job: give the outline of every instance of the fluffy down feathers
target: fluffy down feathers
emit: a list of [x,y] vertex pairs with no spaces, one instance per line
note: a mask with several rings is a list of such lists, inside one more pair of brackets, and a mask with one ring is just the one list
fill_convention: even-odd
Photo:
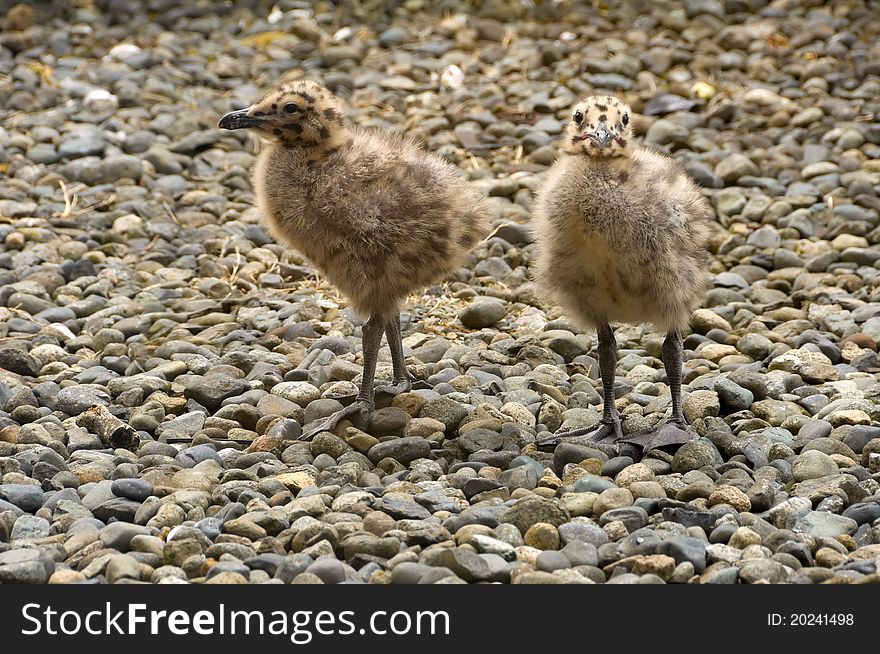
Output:
[[463,264],[469,250],[487,234],[490,221],[487,201],[470,187],[453,166],[419,148],[409,139],[389,133],[346,126],[339,101],[324,88],[310,82],[294,82],[276,90],[234,119],[238,124],[255,125],[270,141],[260,154],[252,177],[258,204],[275,235],[307,257],[348,298],[353,309],[363,315],[390,316],[396,314],[399,302],[408,294],[441,280]]
[[597,157],[582,153],[562,156],[549,172],[539,192],[534,216],[539,252],[535,273],[537,281],[568,314],[589,326],[605,322],[652,323],[660,330],[679,329],[686,326],[706,287],[707,249],[711,209],[697,187],[674,160],[653,151],[629,147],[627,156]]

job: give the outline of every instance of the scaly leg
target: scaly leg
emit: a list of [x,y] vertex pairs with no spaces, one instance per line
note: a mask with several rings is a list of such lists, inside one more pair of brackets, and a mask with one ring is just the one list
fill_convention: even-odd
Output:
[[667,381],[671,392],[672,412],[671,418],[652,429],[641,432],[629,438],[624,439],[625,442],[637,445],[645,451],[652,449],[682,444],[698,437],[689,426],[683,414],[681,389],[683,349],[681,334],[676,330],[671,330],[664,341],[662,349],[663,362],[667,375]]
[[300,440],[309,440],[318,433],[325,431],[334,431],[340,422],[344,419],[348,419],[357,427],[364,428],[374,405],[374,383],[377,358],[385,323],[384,319],[377,316],[372,316],[362,327],[363,334],[362,347],[364,362],[362,380],[358,395],[352,404],[333,414],[318,421],[300,436]]
[[555,445],[563,439],[582,438],[584,442],[598,442],[613,443],[622,437],[620,418],[615,405],[614,385],[617,360],[617,344],[611,327],[607,322],[598,325],[598,356],[603,386],[603,417],[601,421],[593,426],[556,434],[538,441],[537,445]]
[[399,314],[396,314],[387,321],[385,328],[385,332],[389,347],[393,366],[393,385],[379,385],[375,388],[375,392],[391,395],[408,392],[412,389],[414,380],[406,366],[404,357]]

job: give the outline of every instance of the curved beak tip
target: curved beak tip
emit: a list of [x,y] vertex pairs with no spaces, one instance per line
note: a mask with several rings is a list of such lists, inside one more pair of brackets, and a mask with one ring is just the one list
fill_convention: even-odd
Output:
[[260,121],[253,117],[248,115],[248,109],[243,109],[236,111],[230,112],[221,117],[218,123],[218,127],[222,129],[233,130],[258,126]]

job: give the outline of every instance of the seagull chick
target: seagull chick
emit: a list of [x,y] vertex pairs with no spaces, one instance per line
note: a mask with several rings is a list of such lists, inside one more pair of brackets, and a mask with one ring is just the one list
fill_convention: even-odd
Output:
[[257,203],[273,234],[309,259],[348,299],[355,312],[369,318],[362,327],[364,370],[359,392],[353,403],[306,431],[304,438],[335,428],[344,417],[362,426],[374,406],[374,383],[377,355],[383,334],[387,336],[393,367],[394,386],[379,389],[391,393],[410,391],[413,380],[405,365],[400,329],[400,304],[407,295],[442,280],[464,264],[469,251],[487,234],[489,225],[488,204],[450,164],[425,151],[404,136],[347,125],[342,104],[328,89],[312,81],[287,82],[248,108],[224,115],[218,125],[225,129],[252,129],[270,142],[258,155],[253,177]]
[[[586,441],[611,443],[625,441],[647,449],[680,444],[695,437],[682,412],[681,385],[683,350],[681,332],[706,291],[710,208],[696,185],[672,158],[633,145],[632,110],[614,97],[592,96],[575,105],[570,114],[561,158],[551,168],[537,196],[535,219],[539,254],[534,275],[553,300],[579,322],[598,331],[598,354],[604,394],[603,418],[596,426],[556,435],[546,443],[569,437],[581,437]],[[672,418],[654,429],[624,439],[614,394],[617,345],[610,323],[650,323],[667,334],[661,350],[672,399]]]

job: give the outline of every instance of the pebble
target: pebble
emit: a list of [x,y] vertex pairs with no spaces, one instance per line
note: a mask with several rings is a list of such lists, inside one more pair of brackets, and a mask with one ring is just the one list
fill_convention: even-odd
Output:
[[824,477],[831,475],[836,474],[838,470],[837,464],[832,457],[818,450],[808,450],[799,455],[792,466],[792,477],[796,482]]
[[489,299],[481,299],[475,301],[460,312],[458,318],[465,327],[473,329],[480,329],[486,327],[490,327],[499,321],[506,315],[507,311],[505,304],[501,301]]
[[[875,25],[856,12],[829,14],[798,1],[731,19],[732,3],[692,2],[674,12],[658,2],[634,25],[612,12],[599,20],[588,7],[497,15],[497,3],[465,3],[445,18],[423,3],[338,9],[330,23],[309,9],[273,12],[271,32],[256,9],[200,17],[169,5],[148,15],[128,2],[96,3],[70,18],[45,7],[53,38],[32,40],[13,24],[0,35],[14,92],[3,97],[12,115],[0,132],[0,240],[0,583],[684,583],[847,582],[870,577],[878,543],[880,450],[877,274],[880,210],[876,202],[880,130],[864,117],[877,114]],[[533,191],[545,178],[574,99],[594,88],[617,90],[636,110],[637,140],[671,153],[698,183],[714,208],[709,288],[685,331],[684,411],[699,437],[671,455],[572,443],[536,448],[541,433],[594,424],[602,415],[595,337],[534,289]],[[490,198],[495,228],[460,271],[407,301],[402,319],[405,358],[417,380],[413,392],[382,398],[367,424],[300,442],[304,425],[341,409],[361,379],[361,321],[301,256],[276,243],[252,201],[253,136],[216,129],[218,115],[258,98],[268,70],[286,70],[305,53],[310,73],[353,99],[352,122],[405,133],[449,161]],[[648,325],[620,325],[616,397],[628,434],[668,419],[668,389],[659,336]],[[138,432],[140,447],[111,449],[75,420],[98,404]],[[760,33],[798,34],[798,43],[783,49]],[[41,80],[31,62],[52,62],[52,85]],[[382,348],[377,377],[391,379],[391,356]],[[711,70],[726,96],[689,72]],[[178,92],[183,79],[200,99],[197,107]],[[638,58],[618,44],[653,44]],[[587,68],[572,70],[573,51]]]
[[555,550],[559,548],[560,542],[560,538],[558,530],[554,525],[547,523],[535,523],[528,528],[524,535],[524,541],[526,545],[541,550]]

